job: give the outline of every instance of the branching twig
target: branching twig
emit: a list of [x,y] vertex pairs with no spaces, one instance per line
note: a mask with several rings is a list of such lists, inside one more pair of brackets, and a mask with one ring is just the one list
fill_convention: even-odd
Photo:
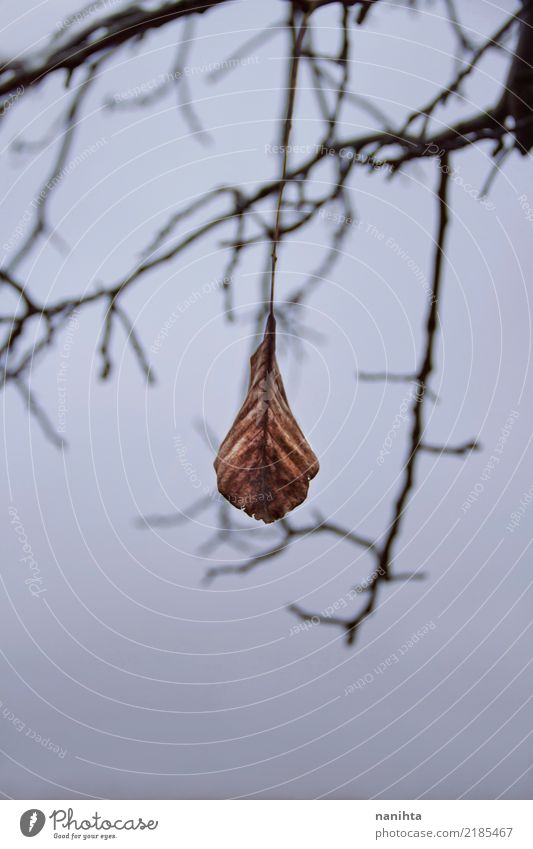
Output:
[[[22,261],[31,257],[42,233],[50,232],[47,203],[51,191],[61,184],[89,89],[97,78],[100,65],[124,46],[181,19],[186,25],[168,84],[155,92],[156,98],[176,85],[179,105],[192,132],[203,134],[183,71],[192,39],[191,23],[196,16],[227,6],[229,0],[161,0],[155,8],[131,4],[76,29],[66,26],[60,35],[37,52],[7,60],[0,69],[0,115],[2,120],[49,77],[66,74],[66,84],[80,68],[84,75],[62,120],[59,147],[30,231],[0,271],[1,290],[14,307],[0,315],[2,386],[12,382],[49,439],[60,444],[46,413],[29,390],[28,372],[48,349],[73,312],[100,303],[105,311],[100,346],[102,378],[113,374],[112,343],[116,320],[122,325],[134,355],[147,381],[154,377],[127,298],[133,288],[207,238],[216,234],[228,250],[222,289],[228,316],[232,316],[234,277],[245,253],[271,246],[270,288],[272,304],[278,244],[291,234],[303,231],[332,209],[342,210],[316,269],[278,310],[280,321],[290,324],[298,310],[292,308],[312,296],[317,286],[328,277],[354,222],[350,182],[357,171],[394,175],[410,163],[431,160],[439,163],[438,226],[433,263],[432,290],[426,313],[420,362],[413,374],[359,373],[359,380],[413,383],[416,389],[409,411],[410,428],[406,455],[388,525],[377,540],[318,515],[299,526],[286,519],[276,524],[274,542],[262,551],[244,542],[230,506],[207,495],[182,513],[143,518],[143,526],[181,525],[187,517],[214,508],[218,511],[219,531],[206,541],[206,552],[222,544],[247,553],[242,562],[209,569],[208,580],[223,573],[245,574],[285,553],[295,541],[323,533],[358,548],[374,567],[363,587],[355,588],[354,611],[347,619],[309,613],[298,605],[290,606],[294,615],[342,628],[349,644],[354,641],[364,620],[376,609],[382,587],[392,581],[420,578],[420,572],[395,572],[395,551],[416,480],[417,463],[425,453],[463,457],[480,448],[476,440],[453,446],[432,444],[424,439],[426,406],[437,398],[428,384],[432,376],[448,221],[449,154],[490,142],[494,164],[487,186],[512,150],[527,152],[533,140],[528,29],[533,11],[533,0],[523,3],[519,14],[507,17],[492,36],[475,47],[460,24],[454,0],[445,1],[464,65],[424,106],[408,114],[401,124],[394,122],[375,104],[349,89],[353,26],[363,27],[379,0],[289,0],[287,20],[251,37],[223,63],[213,80],[280,31],[288,32],[291,43],[282,129],[283,158],[281,175],[250,185],[221,185],[173,209],[130,266],[111,281],[52,301],[42,295],[51,289],[43,278],[35,294],[19,277]],[[431,120],[438,107],[445,107],[491,48],[500,47],[516,21],[520,32],[502,94],[493,104],[459,121],[442,121],[434,132]],[[323,123],[303,159],[289,158],[288,151],[300,55],[309,70]],[[326,49],[305,36],[311,12],[331,5],[340,16],[338,52]],[[351,133],[341,128],[361,125],[361,109],[371,117],[370,126]],[[34,322],[38,322],[39,339],[27,342]],[[264,301],[268,303],[268,274],[262,277]],[[391,9],[382,5],[383,20],[391,20]],[[262,322],[265,307],[259,308],[253,319]],[[135,101],[142,106],[153,100],[153,96]],[[320,195],[312,194],[311,186],[320,186]]]

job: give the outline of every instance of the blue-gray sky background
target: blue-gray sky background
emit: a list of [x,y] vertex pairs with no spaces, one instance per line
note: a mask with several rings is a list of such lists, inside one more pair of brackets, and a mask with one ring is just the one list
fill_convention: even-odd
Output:
[[[478,437],[484,449],[463,459],[424,455],[395,558],[396,571],[423,571],[426,580],[390,584],[351,650],[336,628],[320,627],[291,635],[290,601],[320,611],[344,596],[374,568],[369,557],[346,543],[326,536],[298,539],[288,552],[245,575],[201,583],[207,567],[239,560],[234,550],[223,545],[206,557],[198,551],[218,524],[215,508],[177,527],[142,530],[134,522],[141,514],[171,514],[198,499],[198,484],[215,494],[214,454],[198,421],[223,438],[241,402],[268,245],[246,253],[233,282],[238,322],[227,322],[219,281],[228,255],[221,230],[138,282],[124,303],[148,349],[173,311],[181,313],[158,352],[149,354],[158,383],[148,388],[123,334],[113,336],[114,372],[106,384],[98,380],[103,303],[84,310],[32,372],[31,384],[55,425],[59,424],[57,378],[68,349],[66,452],[53,448],[11,387],[3,394],[3,525],[0,790],[8,797],[224,798],[229,797],[528,798],[531,794],[531,515],[527,511],[512,534],[505,528],[532,484],[529,282],[533,273],[532,230],[519,198],[533,195],[531,160],[514,154],[491,190],[492,209],[483,208],[456,180],[452,187],[452,210],[433,386],[440,403],[428,407],[427,441],[454,444]],[[51,218],[69,247],[65,254],[46,238],[18,273],[43,298],[55,298],[118,280],[174,209],[218,184],[234,182],[246,188],[278,174],[279,160],[266,146],[277,142],[288,46],[282,32],[215,84],[208,79],[207,66],[224,59],[255,31],[282,19],[286,4],[244,0],[200,16],[189,61],[196,110],[214,140],[203,146],[186,125],[172,92],[145,110],[104,110],[105,99],[148,84],[169,69],[184,26],[177,22],[118,52],[89,96],[73,155],[95,148],[69,175],[51,199]],[[375,461],[410,387],[357,382],[356,370],[411,372],[416,365],[427,298],[422,282],[386,241],[392,237],[429,278],[435,222],[436,165],[412,164],[396,178],[356,168],[349,188],[358,218],[338,264],[299,311],[307,333],[299,347],[281,342],[279,359],[293,409],[320,460],[321,469],[294,521],[309,522],[316,508],[336,522],[376,537],[386,529],[405,453],[407,428],[400,428],[385,464]],[[417,15],[384,1],[354,35],[353,90],[371,97],[397,121],[451,77],[455,44],[442,20],[444,3],[426,4]],[[20,130],[34,140],[45,134],[71,93],[53,76],[13,107],[2,127],[2,240],[8,243],[53,161],[54,145],[32,156],[15,154],[9,144]],[[2,56],[35,47],[78,5],[68,0],[3,0]],[[332,221],[321,219],[290,238],[279,251],[278,296],[286,299],[317,265],[331,237]],[[446,121],[493,103],[509,60],[503,51],[489,54]],[[293,143],[313,145],[322,130],[307,73],[301,75]],[[479,39],[493,32],[517,4],[472,0],[461,13]],[[41,571],[43,594],[32,597],[8,508],[16,509]],[[452,165],[478,189],[491,166],[489,146],[456,154]],[[478,483],[513,410],[516,415],[497,466],[466,513],[461,506]],[[316,14],[317,34],[325,48],[336,44],[338,16],[328,9]],[[242,537],[268,546],[278,531],[242,517]],[[369,116],[352,108],[341,130],[346,137],[369,129]],[[401,657],[398,650],[416,630],[429,631]],[[41,746],[29,729],[58,745],[63,756]],[[176,452],[178,439],[195,474],[188,476]],[[366,685],[345,696],[347,686],[366,676]],[[203,217],[182,222],[181,234]]]

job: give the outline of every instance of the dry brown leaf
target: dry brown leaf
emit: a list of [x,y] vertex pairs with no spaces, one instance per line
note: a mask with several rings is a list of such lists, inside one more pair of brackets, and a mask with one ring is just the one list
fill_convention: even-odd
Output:
[[263,340],[251,358],[250,384],[246,398],[230,430],[221,445],[214,464],[216,472],[219,492],[234,506],[245,511],[250,517],[269,523],[278,520],[305,500],[308,492],[309,482],[319,471],[318,460],[305,438],[290,409],[275,355],[276,327],[273,315],[269,315]]

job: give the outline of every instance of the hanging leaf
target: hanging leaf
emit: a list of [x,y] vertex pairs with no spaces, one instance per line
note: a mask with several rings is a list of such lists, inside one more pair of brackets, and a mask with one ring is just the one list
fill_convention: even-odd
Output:
[[288,153],[297,81],[299,59],[310,13],[315,7],[317,0],[312,0],[305,12],[294,43],[289,75],[287,105],[283,137],[283,155],[275,222],[272,235],[272,254],[269,313],[263,341],[252,356],[250,382],[247,396],[228,434],[220,447],[215,463],[219,492],[233,505],[243,510],[253,518],[269,523],[280,519],[306,499],[311,478],[319,471],[319,463],[298,425],[290,409],[275,355],[276,329],[274,314],[274,304],[277,251],[282,231],[281,218],[283,193],[287,180]]
[[246,398],[229,432],[221,445],[214,464],[220,493],[234,506],[245,511],[250,517],[269,523],[280,519],[306,499],[310,482],[319,470],[318,460],[305,438],[290,409],[275,355],[276,327],[274,316],[270,313],[263,340],[251,358],[250,384]]

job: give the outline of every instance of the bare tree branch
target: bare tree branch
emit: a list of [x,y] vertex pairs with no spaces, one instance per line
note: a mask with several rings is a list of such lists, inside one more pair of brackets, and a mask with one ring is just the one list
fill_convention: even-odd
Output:
[[[49,200],[65,180],[65,165],[74,148],[88,94],[97,82],[102,65],[122,47],[181,20],[180,41],[167,81],[151,95],[136,99],[134,106],[144,107],[173,90],[191,133],[206,141],[207,137],[194,108],[194,95],[183,72],[194,37],[193,24],[205,13],[226,7],[230,0],[166,0],[155,7],[134,3],[77,28],[66,26],[39,51],[5,61],[0,69],[0,117],[2,121],[47,79],[62,71],[68,86],[75,71],[82,75],[63,115],[37,143],[16,137],[16,149],[32,151],[58,138],[58,150],[50,173],[38,191],[41,198],[30,230],[0,270],[0,287],[10,307],[0,316],[2,369],[2,387],[12,382],[47,437],[56,445],[63,445],[44,409],[30,390],[29,373],[50,348],[74,311],[97,304],[103,311],[100,349],[102,379],[113,374],[113,347],[118,322],[146,381],[153,382],[153,372],[128,299],[131,290],[213,235],[225,250],[222,293],[228,318],[234,318],[233,295],[239,266],[247,252],[274,246],[331,214],[336,224],[314,270],[279,309],[279,321],[288,327],[298,320],[298,308],[329,276],[355,221],[350,185],[356,171],[393,176],[414,162],[435,161],[439,166],[438,223],[433,260],[431,297],[428,301],[419,363],[412,373],[359,372],[359,380],[410,383],[416,388],[409,411],[410,426],[406,456],[388,523],[378,540],[316,514],[299,526],[286,518],[277,524],[266,548],[244,542],[231,507],[207,495],[182,512],[142,518],[142,527],[178,526],[205,510],[216,509],[220,529],[204,544],[204,554],[224,544],[244,553],[243,561],[209,569],[206,580],[222,574],[246,574],[288,551],[293,542],[324,534],[357,548],[374,566],[363,586],[354,588],[354,612],[346,618],[310,613],[296,604],[289,609],[298,617],[340,627],[351,645],[366,618],[376,610],[382,587],[393,581],[418,579],[420,572],[395,572],[395,550],[416,484],[417,463],[425,453],[463,457],[481,448],[475,439],[458,445],[437,445],[425,440],[426,403],[437,400],[431,387],[448,224],[448,188],[450,180],[450,156],[488,143],[492,164],[485,191],[514,149],[526,154],[533,144],[533,40],[533,0],[523,3],[519,13],[506,17],[490,37],[475,45],[461,24],[455,0],[444,0],[449,19],[442,25],[460,46],[461,69],[426,103],[395,122],[375,103],[351,90],[349,71],[354,55],[353,36],[371,19],[378,0],[287,0],[287,18],[245,40],[210,78],[216,81],[252,50],[257,50],[280,32],[288,35],[292,52],[286,69],[281,143],[286,145],[296,85],[295,62],[301,48],[302,70],[309,72],[321,121],[305,155],[289,165],[285,150],[282,176],[248,185],[219,185],[172,210],[157,232],[149,235],[137,257],[111,281],[91,285],[87,280],[78,292],[52,300],[42,297],[51,288],[43,278],[33,290],[21,279],[23,262],[37,252],[41,235],[55,232],[49,220]],[[517,43],[509,53],[509,66],[503,87],[493,103],[461,120],[447,121],[444,111],[489,51],[507,46],[516,29]],[[321,30],[312,26],[315,10],[329,6],[337,23],[338,45],[321,49]],[[263,275],[263,303],[254,313],[253,320],[261,322],[268,305],[268,276]],[[386,3],[378,8],[379,17],[391,22],[398,11]],[[363,113],[364,131],[348,132],[345,127],[360,126]],[[270,224],[273,207],[277,225]],[[36,340],[29,332],[37,326]]]

